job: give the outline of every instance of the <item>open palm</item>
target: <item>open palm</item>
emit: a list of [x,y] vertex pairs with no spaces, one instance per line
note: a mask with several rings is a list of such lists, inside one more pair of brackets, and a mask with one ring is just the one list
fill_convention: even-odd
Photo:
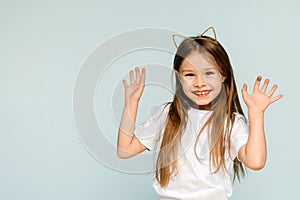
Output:
[[134,101],[139,101],[140,98],[143,92],[145,84],[146,71],[144,67],[142,70],[142,74],[140,74],[140,71],[138,67],[136,67],[135,70],[136,75],[134,79],[134,73],[132,69],[130,72],[130,84],[127,83],[126,80],[123,80],[123,84],[125,89],[125,103],[128,104],[129,104]]
[[248,94],[247,90],[247,86],[245,83],[242,89],[242,95],[245,102],[248,108],[249,109],[264,112],[267,107],[272,103],[278,100],[284,96],[280,94],[274,97],[272,97],[277,89],[278,87],[275,83],[268,93],[266,91],[269,83],[269,79],[266,79],[261,89],[260,90],[260,85],[262,78],[261,76],[258,76],[255,82],[252,94]]

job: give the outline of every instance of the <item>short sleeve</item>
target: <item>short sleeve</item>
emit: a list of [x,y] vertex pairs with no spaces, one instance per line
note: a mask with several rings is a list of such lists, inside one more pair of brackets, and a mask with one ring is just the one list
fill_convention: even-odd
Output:
[[171,104],[166,104],[168,105],[163,105],[152,114],[149,119],[139,125],[137,125],[135,129],[134,134],[141,143],[149,150],[153,150],[157,142],[159,141],[163,131],[168,113],[170,105]]
[[231,146],[232,152],[231,150],[232,156],[233,158],[238,157],[238,152],[241,147],[245,144],[247,143],[249,134],[249,125],[247,124],[245,119],[244,116],[240,115],[241,114],[236,114],[235,122],[234,123],[231,134]]

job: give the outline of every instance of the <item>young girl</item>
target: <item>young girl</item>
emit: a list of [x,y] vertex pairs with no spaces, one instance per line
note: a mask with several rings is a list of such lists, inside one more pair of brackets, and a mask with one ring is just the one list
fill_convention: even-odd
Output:
[[130,70],[130,84],[123,80],[125,91],[125,103],[118,135],[118,157],[123,158],[128,158],[147,150],[153,150],[156,144],[160,145],[156,166],[156,174],[153,185],[158,194],[160,199],[209,200],[221,200],[226,199],[232,195],[232,185],[231,180],[232,170],[238,179],[244,174],[243,164],[250,169],[258,170],[264,167],[266,160],[266,145],[264,129],[264,112],[270,104],[280,99],[283,95],[273,96],[277,88],[276,84],[267,92],[269,82],[267,78],[261,87],[262,76],[258,76],[255,82],[253,92],[248,94],[246,83],[242,89],[242,96],[248,108],[248,124],[245,118],[239,100],[233,71],[226,51],[216,39],[203,35],[210,29],[214,30],[211,26],[198,37],[186,37],[178,47],[174,60],[173,66],[176,78],[176,87],[173,101],[164,105],[140,126],[135,127],[135,123],[139,100],[143,92],[146,74],[145,68],[140,74],[139,68],[135,68],[135,78],[134,72]]

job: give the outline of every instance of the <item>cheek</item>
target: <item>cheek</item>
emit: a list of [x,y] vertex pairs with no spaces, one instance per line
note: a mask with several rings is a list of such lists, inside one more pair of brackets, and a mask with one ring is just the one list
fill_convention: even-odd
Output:
[[218,76],[214,76],[214,77],[207,78],[206,82],[207,80],[207,84],[208,83],[213,86],[216,87],[220,87],[221,86],[223,82],[222,83],[222,78]]
[[190,85],[189,87],[189,83],[188,85],[187,82],[182,82],[181,86],[182,84],[182,89],[185,91],[189,89]]
[[183,79],[182,78],[181,83],[183,87],[188,87],[192,85],[192,80],[184,79]]
[[183,91],[186,95],[190,92],[192,86],[191,85],[188,81],[183,81],[185,82],[182,82],[181,86]]

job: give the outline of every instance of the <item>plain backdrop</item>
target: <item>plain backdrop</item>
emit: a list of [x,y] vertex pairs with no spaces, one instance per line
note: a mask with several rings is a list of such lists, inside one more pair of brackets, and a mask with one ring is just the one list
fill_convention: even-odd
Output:
[[[74,85],[83,62],[94,49],[109,38],[122,32],[145,27],[155,27],[174,30],[187,35],[196,35],[212,24],[216,28],[218,38],[227,50],[234,68],[239,91],[245,81],[251,89],[256,76],[260,74],[271,79],[271,83],[280,85],[277,93],[282,93],[284,98],[269,107],[265,114],[265,125],[268,148],[268,159],[265,168],[259,172],[248,170],[248,177],[241,183],[234,183],[234,193],[231,199],[255,200],[274,199],[299,199],[299,172],[300,164],[298,147],[300,138],[299,118],[299,68],[300,2],[295,0],[277,1],[266,0],[258,1],[168,1],[142,1],[138,0],[130,1],[62,0],[58,1],[16,0],[7,1],[1,0],[0,7],[0,199],[10,200],[25,199],[36,200],[40,199],[75,200],[121,199],[125,200],[140,199],[156,199],[156,194],[152,187],[153,174],[139,174],[125,173],[106,166],[87,152],[78,135],[73,115],[72,102]],[[126,71],[132,69],[136,63],[146,63],[152,60],[138,55],[130,55],[114,65],[114,70],[124,66]],[[153,86],[145,89],[145,95],[141,100],[143,105],[155,105],[155,91],[160,95],[167,92],[158,87]],[[101,124],[101,98],[108,98],[104,91],[96,91],[96,113]],[[112,123],[109,137],[116,138],[118,125]],[[172,57],[167,56],[159,58],[171,67]],[[148,112],[140,112],[138,122],[146,119]],[[171,100],[171,93],[167,93],[162,99]],[[115,102],[122,107],[123,100]],[[118,82],[123,77],[117,77]]]

